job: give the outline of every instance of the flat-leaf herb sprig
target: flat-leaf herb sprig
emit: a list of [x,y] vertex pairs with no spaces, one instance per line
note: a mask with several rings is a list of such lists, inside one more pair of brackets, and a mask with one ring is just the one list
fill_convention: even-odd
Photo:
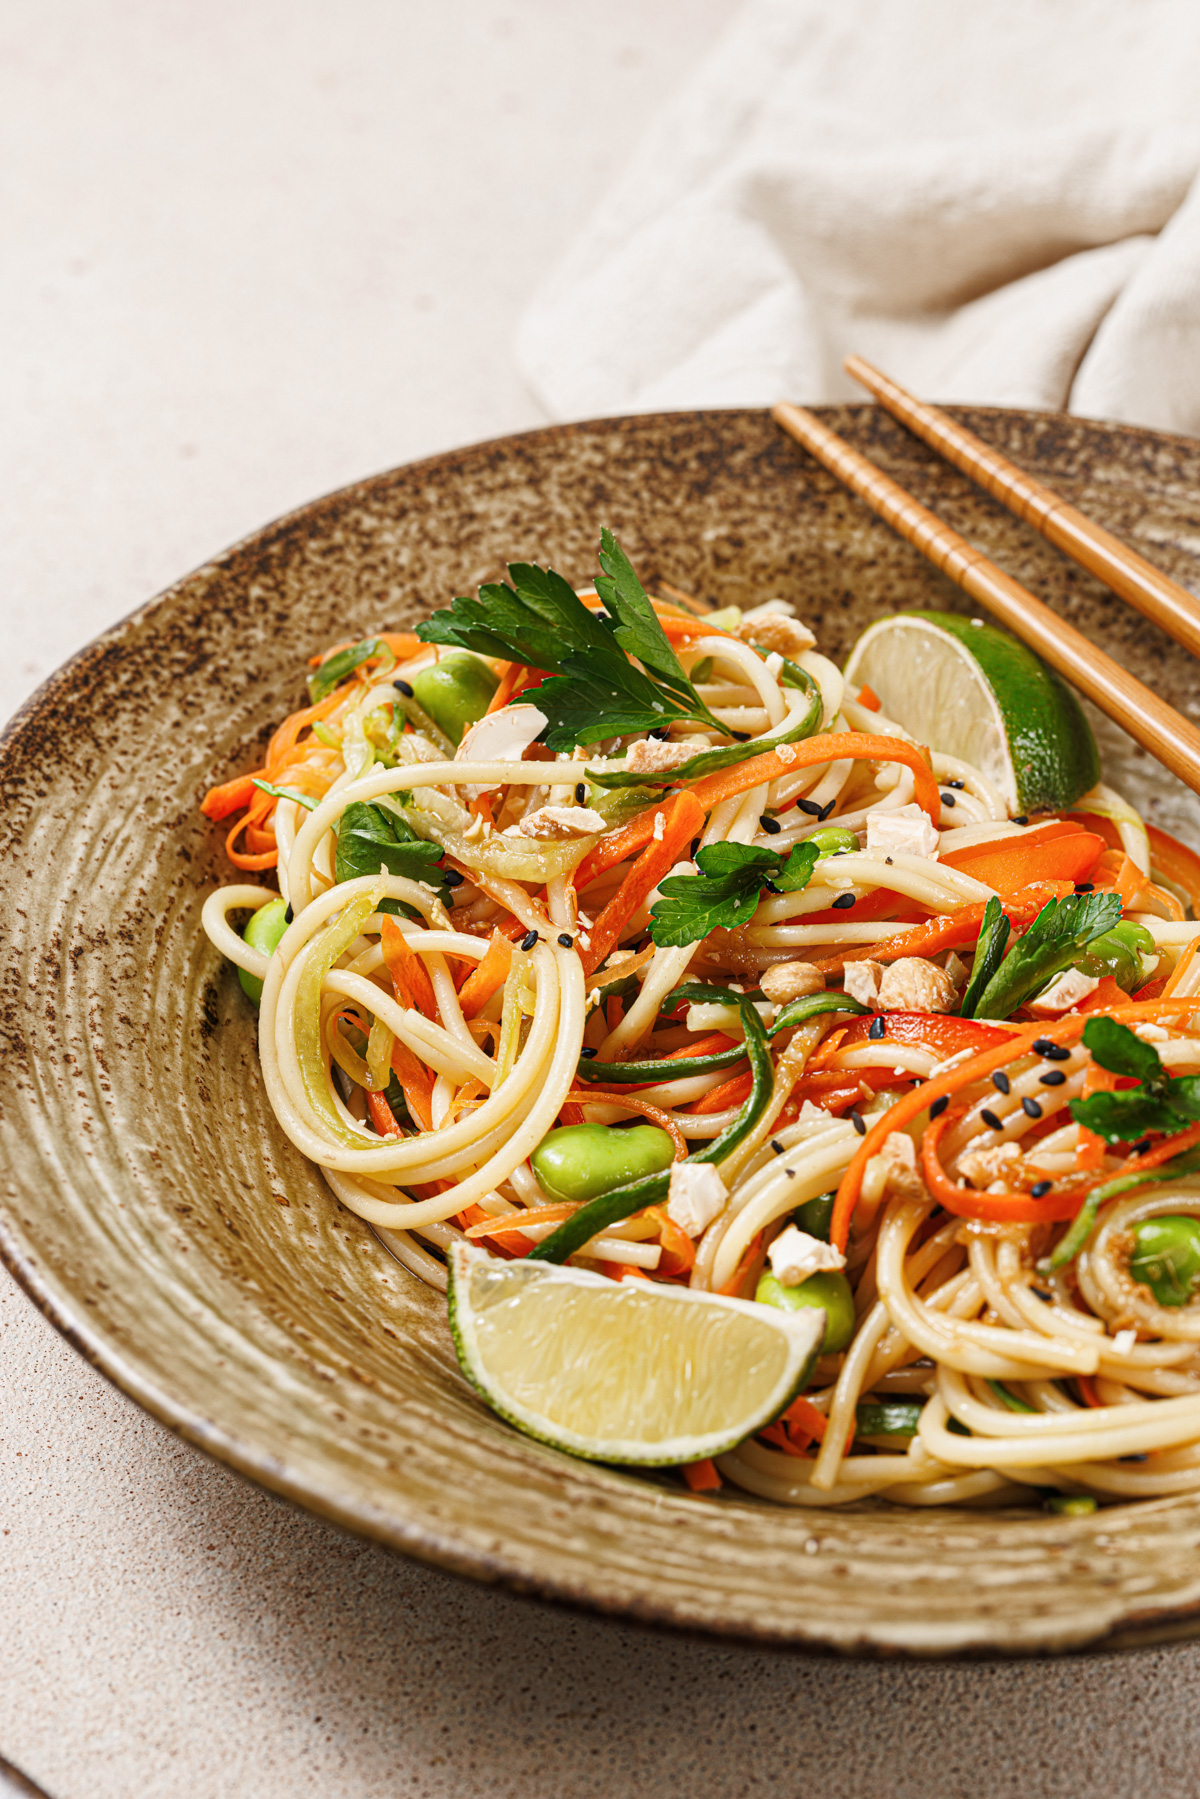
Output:
[[659,884],[661,897],[652,908],[650,933],[657,946],[681,946],[698,941],[716,927],[734,928],[751,922],[765,884],[777,892],[795,892],[807,887],[820,852],[814,843],[796,844],[787,855],[766,848],[722,841],[700,849],[695,857],[699,874],[670,876]]
[[658,729],[677,722],[692,722],[730,735],[704,704],[679,662],[627,556],[608,529],[601,532],[600,575],[595,583],[606,612],[590,612],[567,582],[553,570],[522,563],[509,565],[510,584],[486,583],[475,598],[459,597],[416,627],[424,642],[451,645],[552,673],[536,690],[535,702],[549,721],[544,740],[551,749],[562,750],[636,732]]
[[1088,1021],[1082,1040],[1096,1062],[1110,1072],[1136,1080],[1134,1087],[1071,1101],[1068,1106],[1075,1121],[1111,1143],[1136,1141],[1151,1132],[1169,1134],[1179,1133],[1200,1119],[1200,1075],[1169,1077],[1156,1050],[1129,1028],[1105,1017]]
[[992,917],[990,901],[980,942],[986,941],[983,953],[992,970],[981,990],[976,992],[974,979],[967,990],[968,1015],[984,1019],[1004,1019],[1044,987],[1056,975],[1072,965],[1088,943],[1107,932],[1121,920],[1122,902],[1116,893],[1092,893],[1048,901],[1024,934],[998,963],[991,960],[996,949],[1002,952],[1008,933],[1001,929],[999,905]]

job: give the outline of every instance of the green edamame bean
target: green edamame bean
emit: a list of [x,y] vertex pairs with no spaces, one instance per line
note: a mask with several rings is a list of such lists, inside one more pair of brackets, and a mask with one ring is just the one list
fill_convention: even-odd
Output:
[[855,834],[841,827],[835,826],[827,826],[813,832],[807,840],[817,846],[820,856],[824,857],[845,851],[857,851],[860,846]]
[[[273,899],[252,914],[242,933],[243,939],[249,946],[270,957],[287,929],[286,902],[281,897]],[[257,1007],[261,998],[264,982],[239,967],[238,978],[243,990]]]
[[670,1167],[675,1155],[674,1143],[666,1132],[649,1124],[623,1128],[588,1123],[551,1130],[530,1156],[531,1167],[544,1193],[553,1201],[585,1202]]
[[793,1221],[800,1230],[813,1237],[826,1242],[830,1240],[832,1214],[836,1196],[834,1190],[803,1203],[792,1214]]
[[1121,940],[1137,953],[1148,954],[1155,954],[1155,944],[1153,936],[1146,927],[1132,920],[1122,920],[1104,935]]
[[499,684],[498,679],[481,659],[469,653],[460,651],[447,653],[436,663],[418,672],[412,679],[413,694],[418,703],[457,747],[468,727],[483,717]]
[[795,1287],[784,1287],[773,1273],[766,1272],[760,1277],[755,1294],[756,1301],[795,1311],[805,1307],[820,1307],[825,1311],[826,1329],[820,1352],[824,1355],[839,1353],[849,1345],[855,1328],[855,1310],[852,1290],[844,1273],[838,1271],[814,1274]]
[[1076,964],[1084,973],[1096,976],[1111,975],[1122,989],[1127,992],[1140,985],[1144,977],[1141,950],[1146,946],[1131,940],[1134,932],[1147,939],[1150,935],[1138,926],[1121,924],[1091,941],[1087,946],[1085,953],[1076,960]]
[[1168,1307],[1182,1306],[1192,1298],[1200,1278],[1200,1218],[1187,1215],[1170,1215],[1145,1219],[1133,1228],[1135,1247],[1128,1266],[1132,1278],[1149,1286],[1158,1304]]

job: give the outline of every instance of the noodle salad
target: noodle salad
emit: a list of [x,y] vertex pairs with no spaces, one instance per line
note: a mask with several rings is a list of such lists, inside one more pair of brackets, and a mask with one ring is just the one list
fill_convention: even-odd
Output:
[[[670,589],[652,598],[607,530],[595,586],[577,591],[553,571],[524,563],[405,634],[384,632],[313,658],[307,704],[277,726],[260,769],[211,789],[202,803],[238,869],[278,881],[222,886],[205,901],[203,927],[259,1006],[261,1077],[281,1129],[414,1276],[453,1295],[461,1267],[537,1266],[616,1324],[619,1306],[695,1296],[660,1315],[740,1328],[808,1316],[815,1348],[782,1409],[757,1417],[729,1394],[727,1439],[709,1455],[671,1457],[670,1403],[657,1454],[600,1459],[675,1461],[695,1491],[731,1484],[781,1503],[826,1507],[877,1495],[904,1504],[1042,1502],[1059,1511],[1200,1488],[1200,860],[1103,785],[1089,729],[1071,693],[1030,657],[1029,690],[1055,710],[1074,760],[1032,800],[1015,725],[985,768],[957,753],[946,704],[902,707],[827,659],[784,601],[711,612]],[[966,621],[931,614],[922,616],[947,641]]]

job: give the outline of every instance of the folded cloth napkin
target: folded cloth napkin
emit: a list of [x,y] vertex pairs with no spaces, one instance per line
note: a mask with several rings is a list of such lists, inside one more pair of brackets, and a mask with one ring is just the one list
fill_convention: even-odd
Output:
[[929,399],[1067,409],[1084,414],[1200,434],[1200,0],[824,0],[750,0],[697,71],[662,112],[561,268],[534,298],[519,328],[518,359],[552,415],[864,397],[840,366],[854,349]]

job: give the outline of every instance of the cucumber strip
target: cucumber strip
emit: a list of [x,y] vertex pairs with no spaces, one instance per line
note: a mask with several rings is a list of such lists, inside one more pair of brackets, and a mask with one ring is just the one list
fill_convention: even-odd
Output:
[[736,765],[781,746],[808,739],[819,730],[823,716],[823,699],[817,683],[803,669],[797,668],[793,672],[803,680],[791,680],[786,684],[802,688],[809,696],[809,705],[803,716],[787,730],[750,741],[703,752],[673,769],[657,773],[585,770],[589,781],[606,788],[649,785],[668,786],[697,779],[704,775]]
[[738,1042],[727,1049],[703,1056],[671,1060],[661,1059],[630,1063],[603,1063],[581,1059],[578,1068],[579,1075],[590,1081],[601,1081],[612,1084],[653,1083],[703,1074],[724,1069],[745,1058],[746,1052],[744,1045]]
[[[766,1109],[774,1087],[774,1072],[764,1027],[749,995],[730,994],[725,988],[696,983],[681,985],[663,1002],[665,1010],[681,1003],[737,1003],[745,1032],[744,1052],[751,1063],[752,1090],[730,1126],[718,1137],[687,1158],[688,1163],[718,1163],[731,1153],[756,1126]],[[669,1171],[629,1184],[587,1202],[530,1252],[530,1258],[562,1263],[603,1230],[667,1196],[669,1185]]]
[[792,1028],[821,1014],[832,1012],[844,1012],[859,1015],[866,1015],[870,1009],[847,994],[838,992],[823,992],[804,996],[787,1004],[777,1017],[769,1033],[771,1037],[784,1030]]

